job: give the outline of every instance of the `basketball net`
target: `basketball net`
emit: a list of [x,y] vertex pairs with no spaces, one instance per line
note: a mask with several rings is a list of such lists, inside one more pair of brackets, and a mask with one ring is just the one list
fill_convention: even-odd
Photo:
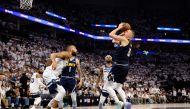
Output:
[[32,7],[33,0],[20,0],[20,9],[26,10],[30,10]]

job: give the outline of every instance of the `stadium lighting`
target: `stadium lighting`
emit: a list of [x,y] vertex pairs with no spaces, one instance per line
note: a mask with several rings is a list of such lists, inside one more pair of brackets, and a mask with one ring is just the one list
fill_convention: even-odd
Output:
[[98,27],[111,28],[116,28],[117,26],[118,25],[114,25],[102,24],[92,24],[90,25],[94,27]]
[[164,31],[181,31],[181,29],[179,28],[174,28],[162,27],[157,27],[157,30]]
[[45,13],[50,16],[58,18],[58,19],[67,20],[66,18],[61,16],[48,11],[45,12]]
[[[11,15],[15,16],[31,21],[42,24],[52,27],[60,29],[66,31],[74,33],[90,38],[97,40],[111,40],[111,38],[107,36],[98,36],[83,32],[69,28],[55,23],[47,21],[48,20],[45,20],[31,16],[24,14],[23,14],[19,12],[14,11],[2,8],[0,8],[0,11]],[[136,41],[149,42],[157,42],[172,43],[177,43],[190,44],[190,40],[186,40],[170,39],[153,39],[137,38],[133,38],[132,41]]]

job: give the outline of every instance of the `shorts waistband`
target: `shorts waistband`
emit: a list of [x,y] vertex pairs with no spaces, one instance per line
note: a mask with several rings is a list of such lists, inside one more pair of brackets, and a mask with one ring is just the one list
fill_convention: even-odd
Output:
[[47,85],[49,87],[54,83],[60,82],[59,81],[59,79],[54,79],[50,81]]
[[130,64],[122,64],[115,62],[114,63],[115,65],[124,66],[128,66]]
[[75,77],[65,76],[60,76],[62,77],[71,79],[75,79]]

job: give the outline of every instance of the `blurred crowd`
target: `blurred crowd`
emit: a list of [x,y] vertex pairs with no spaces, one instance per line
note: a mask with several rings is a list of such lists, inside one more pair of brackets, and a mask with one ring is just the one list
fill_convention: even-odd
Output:
[[[129,101],[136,104],[142,103],[155,103],[178,102],[188,102],[190,97],[190,92],[189,87],[190,81],[190,56],[182,53],[161,53],[157,56],[150,57],[146,54],[142,54],[143,58],[135,55],[131,63],[130,70],[128,75],[127,80],[123,87],[128,97]],[[32,73],[36,72],[36,69],[44,69],[45,67],[44,63],[51,53],[60,51],[64,50],[66,46],[63,42],[67,42],[63,39],[58,39],[51,37],[51,38],[47,35],[38,36],[35,33],[30,35],[28,39],[24,38],[12,37],[5,41],[1,40],[0,43],[1,71],[6,74],[6,82],[2,83],[0,88],[1,92],[1,98],[3,102],[7,106],[12,106],[10,104],[19,105],[20,101],[20,98],[24,105],[29,105],[29,99],[28,86]],[[96,97],[100,96],[103,83],[99,82],[98,89],[96,83],[100,70],[100,66],[104,64],[104,55],[100,52],[104,52],[99,50],[99,55],[92,52],[80,51],[79,49],[79,53],[77,56],[81,61],[81,68],[85,75],[83,78],[84,82],[83,87],[77,90],[78,96],[87,96]],[[11,100],[12,96],[13,97],[17,98],[16,101]],[[110,103],[111,99],[109,99],[108,104]],[[113,53],[113,51],[109,51],[109,53]]]

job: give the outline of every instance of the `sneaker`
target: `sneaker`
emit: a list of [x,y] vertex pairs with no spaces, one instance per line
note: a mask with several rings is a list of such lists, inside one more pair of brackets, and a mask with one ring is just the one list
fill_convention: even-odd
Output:
[[124,102],[124,109],[131,109],[131,103],[130,102],[126,102],[125,104]]
[[101,103],[99,103],[99,109],[103,109],[103,104]]
[[33,106],[29,109],[36,109],[35,106]]
[[124,104],[124,103],[120,101],[116,104],[115,105],[115,109],[122,109],[122,108]]

